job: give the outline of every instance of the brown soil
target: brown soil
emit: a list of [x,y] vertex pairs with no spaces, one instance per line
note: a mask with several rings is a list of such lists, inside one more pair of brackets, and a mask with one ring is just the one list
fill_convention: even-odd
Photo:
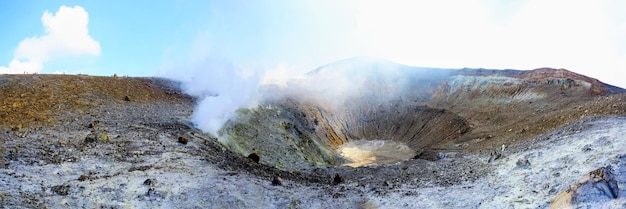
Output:
[[67,118],[58,117],[70,112],[85,114],[89,114],[94,108],[103,107],[111,103],[126,103],[125,99],[135,103],[150,103],[158,101],[172,103],[185,103],[192,102],[192,98],[180,92],[161,86],[166,82],[162,79],[152,78],[107,77],[77,75],[0,75],[0,127],[10,127],[16,129],[30,127],[44,127],[49,126]]
[[[473,90],[466,92],[453,92],[444,103],[440,95],[436,95],[430,104],[456,113],[468,120],[472,128],[470,132],[444,147],[450,148],[454,147],[471,152],[483,152],[495,149],[501,144],[515,145],[586,117],[593,116],[626,115],[626,95],[623,89],[605,84],[595,79],[561,69],[542,68],[530,71],[483,71],[462,73],[469,75],[497,75],[522,79],[522,83],[510,85],[494,85],[482,90]],[[525,93],[532,93],[544,95],[541,99],[513,102],[495,105],[489,98],[514,97]],[[582,86],[582,81],[592,85],[588,87]],[[438,94],[448,93],[439,91]]]

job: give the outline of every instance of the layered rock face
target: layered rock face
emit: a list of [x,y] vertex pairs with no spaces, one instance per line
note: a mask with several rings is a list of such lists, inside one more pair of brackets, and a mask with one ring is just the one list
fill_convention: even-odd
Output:
[[571,186],[566,190],[559,194],[550,205],[551,208],[564,208],[569,207],[573,208],[573,204],[588,202],[593,202],[597,201],[615,199],[620,196],[620,190],[618,187],[618,183],[615,177],[613,169],[610,165],[606,167],[602,167],[590,172],[579,179]]

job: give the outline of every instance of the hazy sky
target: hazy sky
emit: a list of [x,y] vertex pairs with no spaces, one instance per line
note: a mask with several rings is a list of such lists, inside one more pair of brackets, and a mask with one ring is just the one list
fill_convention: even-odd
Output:
[[179,70],[183,72],[192,65],[216,59],[229,61],[244,69],[282,74],[307,71],[329,62],[356,56],[376,56],[415,66],[456,68],[469,67],[521,69],[545,67],[564,68],[626,88],[626,1],[620,0],[556,1],[534,0],[384,1],[289,0],[179,1],[152,0],[118,1],[38,1],[0,0],[0,27],[2,31],[0,41],[0,73],[21,73],[25,71],[44,73],[83,73],[97,75],[110,75],[151,76],[166,71]]

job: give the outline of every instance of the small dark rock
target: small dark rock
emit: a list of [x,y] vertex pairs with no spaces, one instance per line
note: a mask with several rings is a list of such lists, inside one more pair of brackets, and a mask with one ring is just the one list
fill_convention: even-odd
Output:
[[260,162],[260,157],[259,155],[255,153],[252,153],[248,155],[248,158],[252,160],[253,162],[258,163]]
[[84,181],[89,179],[89,176],[85,175],[79,175],[81,176],[77,179],[80,181]]
[[337,199],[346,197],[346,195],[342,193],[334,193],[332,196],[333,199]]
[[65,196],[69,194],[69,190],[70,186],[68,185],[56,185],[58,186],[53,186],[51,189],[53,192],[59,195]]
[[383,185],[387,187],[393,186],[392,185],[392,184],[389,180],[385,180],[387,181],[384,181]]
[[97,134],[93,133],[89,133],[91,134],[88,134],[84,140],[85,143],[93,143],[97,141]]
[[143,183],[143,185],[150,186],[152,186],[156,183],[155,180],[151,179],[146,179]]
[[92,128],[95,129],[96,125],[97,125],[101,122],[97,120],[96,120],[94,121],[93,121],[88,124],[88,128]]
[[340,175],[339,174],[335,174],[335,175],[332,181],[332,185],[336,185],[340,184],[344,182],[344,178]]
[[503,157],[501,152],[496,150],[495,150],[490,153],[490,159],[489,157],[488,163],[490,163]]
[[182,144],[187,144],[188,142],[188,138],[184,136],[180,136],[178,139],[178,142]]
[[442,152],[439,152],[435,150],[424,150],[420,152],[415,156],[414,155],[413,159],[422,159],[431,161],[435,161],[443,159],[446,157],[446,154]]
[[137,167],[132,167],[128,169],[128,172],[139,171],[145,171],[150,169],[152,167],[150,166],[139,166]]
[[273,186],[281,186],[282,184],[282,179],[279,177],[274,177],[271,183]]
[[124,101],[131,101],[131,98],[129,96],[125,96],[124,99]]
[[522,159],[520,158],[516,163],[517,167],[527,169],[531,166],[531,164],[528,159]]

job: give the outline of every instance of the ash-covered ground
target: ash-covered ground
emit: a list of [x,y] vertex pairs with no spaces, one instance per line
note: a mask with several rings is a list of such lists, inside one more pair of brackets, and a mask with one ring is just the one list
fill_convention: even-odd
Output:
[[[615,171],[620,189],[618,198],[591,202],[592,207],[617,208],[626,207],[626,151],[626,117],[598,117],[585,119],[517,146],[508,148],[501,159],[488,163],[489,154],[472,154],[446,153],[447,157],[438,161],[413,159],[395,165],[361,168],[339,167],[319,167],[316,171],[286,172],[254,163],[250,160],[224,150],[214,139],[188,126],[185,120],[191,112],[191,105],[155,104],[151,105],[118,105],[94,112],[96,116],[82,117],[76,121],[46,129],[28,129],[4,132],[7,168],[0,170],[2,206],[6,208],[97,208],[373,208],[545,208],[558,193],[565,190],[579,177],[599,167],[611,165]],[[94,130],[80,121],[100,121],[95,127],[96,133],[103,133],[109,136],[108,141],[85,142],[85,138]],[[335,172],[343,176],[343,182],[332,183]],[[275,177],[281,177],[280,183],[272,182]],[[181,137],[188,139],[186,144],[179,141]],[[517,163],[526,159],[528,163]]]

